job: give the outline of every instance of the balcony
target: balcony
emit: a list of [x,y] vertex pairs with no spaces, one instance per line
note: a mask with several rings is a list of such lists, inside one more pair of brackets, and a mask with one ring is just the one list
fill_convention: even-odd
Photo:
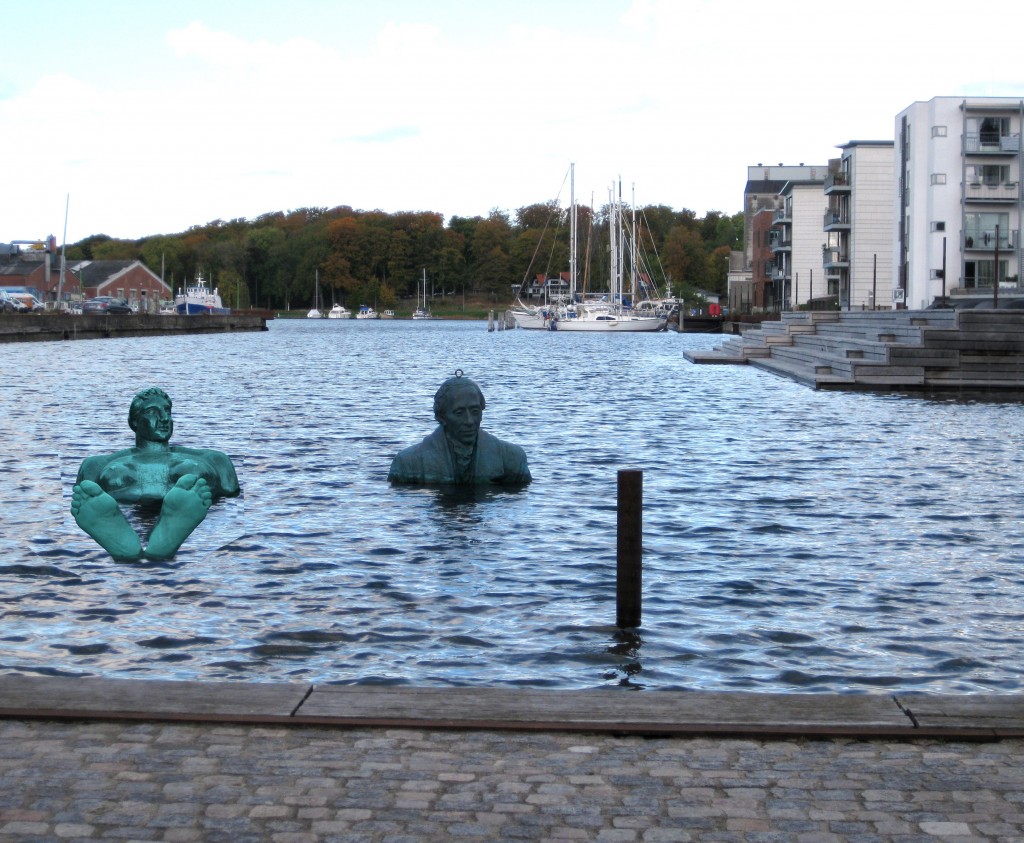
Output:
[[848,212],[844,211],[835,212],[833,211],[826,211],[823,220],[823,231],[844,230],[849,229],[851,225]]
[[[823,265],[826,271],[832,270],[834,272],[849,267],[849,256],[847,252],[837,247],[827,247],[822,249],[823,257]],[[834,274],[829,271],[829,275]]]
[[778,225],[792,222],[791,211],[785,208],[774,211],[772,219],[772,225]]
[[[989,229],[967,229],[964,233],[965,238],[964,242],[966,251],[979,251],[994,252],[996,245],[996,236],[994,228]],[[1019,242],[1019,231],[1014,228],[999,232],[999,250],[1005,250],[1016,249]]]
[[825,179],[824,184],[824,193],[828,194],[836,192],[844,192],[848,193],[852,190],[848,174],[843,172],[829,174]]
[[966,154],[993,155],[1011,155],[1020,153],[1020,135],[999,135],[995,133],[969,133],[964,136],[964,150]]
[[784,269],[779,267],[774,267],[771,272],[769,278],[772,282],[785,280],[786,276]]
[[1020,197],[1020,191],[1019,182],[990,183],[970,182],[965,187],[965,199],[969,202],[1016,202]]
[[772,253],[786,252],[790,252],[792,248],[792,239],[784,239],[781,237],[770,242],[770,249]]

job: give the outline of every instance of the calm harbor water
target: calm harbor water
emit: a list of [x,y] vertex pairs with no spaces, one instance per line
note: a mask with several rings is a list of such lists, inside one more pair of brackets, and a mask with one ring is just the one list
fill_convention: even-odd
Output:
[[[0,346],[6,376],[0,394],[5,433],[0,458],[4,529],[0,542],[0,672],[117,677],[588,688],[597,686],[798,692],[903,691],[1018,693],[1022,690],[1024,535],[1019,504],[1024,408],[1020,403],[817,392],[747,367],[693,366],[682,351],[718,345],[721,337],[673,334],[604,336],[516,331],[487,333],[484,323],[278,320],[267,333]],[[226,450],[236,464],[244,496],[219,502],[171,563],[116,564],[76,527],[68,511],[72,481],[83,457],[131,445],[126,409],[136,390],[161,385],[174,398],[175,443]],[[525,447],[535,480],[527,489],[455,496],[431,489],[390,487],[385,480],[392,455],[433,430],[432,393],[457,367],[482,384],[487,400],[484,428]],[[628,634],[615,629],[615,472],[624,467],[644,470],[644,626]]]

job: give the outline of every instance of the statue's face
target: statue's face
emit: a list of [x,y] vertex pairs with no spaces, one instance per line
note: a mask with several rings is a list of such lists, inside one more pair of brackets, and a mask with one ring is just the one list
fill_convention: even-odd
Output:
[[482,419],[483,410],[477,391],[471,387],[453,389],[439,420],[449,438],[464,445],[470,446],[475,444]]
[[171,437],[173,430],[173,423],[170,405],[158,395],[147,399],[137,420],[135,433],[144,440],[156,442],[167,442]]

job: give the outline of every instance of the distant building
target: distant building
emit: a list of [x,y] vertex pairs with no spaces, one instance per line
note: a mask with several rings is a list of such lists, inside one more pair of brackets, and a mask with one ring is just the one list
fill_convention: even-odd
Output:
[[776,281],[782,281],[781,271],[777,272],[772,245],[774,241],[773,226],[776,209],[764,208],[754,214],[751,225],[752,251],[751,285],[752,291],[752,312],[772,312],[780,310],[781,296],[781,284],[776,285]]
[[60,260],[52,247],[46,248],[20,249],[16,247],[0,250],[0,287],[8,291],[30,293],[51,307],[57,300],[59,290],[64,302],[82,297],[79,280],[69,266],[65,266],[63,286],[61,282]]
[[828,294],[836,296],[840,309],[861,309],[892,308],[892,254],[894,238],[894,218],[892,196],[894,177],[894,142],[881,141],[853,141],[840,145],[842,157],[831,162],[824,186],[827,203],[823,226],[826,240],[823,252],[823,267],[828,283]]
[[[826,168],[821,168],[821,178],[788,181],[780,192],[782,207],[773,214],[773,235],[771,248],[774,258],[773,276],[781,309],[795,309],[816,299],[829,296],[822,265],[822,218],[828,203],[823,191]],[[813,276],[817,269],[817,279]]]
[[88,298],[103,295],[125,300],[142,311],[153,311],[158,309],[159,301],[172,298],[172,289],[139,260],[101,260],[97,261],[82,261],[74,264],[73,271],[80,277],[84,294]]
[[753,261],[753,235],[752,224],[754,216],[761,210],[778,210],[781,206],[780,195],[783,187],[790,181],[799,181],[823,179],[828,170],[827,165],[787,165],[767,166],[759,163],[755,166],[747,166],[747,179],[744,190],[744,242],[745,268],[751,268]]
[[937,97],[925,102],[915,102],[896,116],[895,127],[897,169],[893,187],[895,199],[895,238],[893,246],[896,294],[911,308],[927,307],[944,295],[965,298],[991,298],[998,282],[1000,295],[1023,298],[1021,238],[1024,164],[1021,135],[1024,118],[1024,99]]

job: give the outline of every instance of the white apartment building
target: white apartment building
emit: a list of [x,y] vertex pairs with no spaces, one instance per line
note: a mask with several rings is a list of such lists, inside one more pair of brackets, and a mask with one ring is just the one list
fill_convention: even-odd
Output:
[[1024,121],[1024,99],[937,97],[925,102],[916,102],[896,116],[895,132],[897,161],[894,203],[896,237],[892,248],[897,299],[902,294],[907,308],[924,308],[943,296],[988,298],[994,295],[1024,298],[1021,282],[1022,164],[1021,132]]
[[893,307],[892,287],[893,267],[894,217],[891,197],[894,177],[894,141],[853,140],[837,147],[842,150],[841,158],[832,160],[823,186],[828,205],[824,217],[825,246],[823,250],[823,267],[828,283],[828,293],[837,297],[840,309],[888,309]]
[[824,173],[821,178],[787,182],[780,191],[781,208],[774,213],[771,248],[774,258],[772,277],[778,301],[783,309],[795,309],[813,299],[827,297],[828,291],[822,263],[823,240],[822,221],[827,205],[827,198],[823,192]]

